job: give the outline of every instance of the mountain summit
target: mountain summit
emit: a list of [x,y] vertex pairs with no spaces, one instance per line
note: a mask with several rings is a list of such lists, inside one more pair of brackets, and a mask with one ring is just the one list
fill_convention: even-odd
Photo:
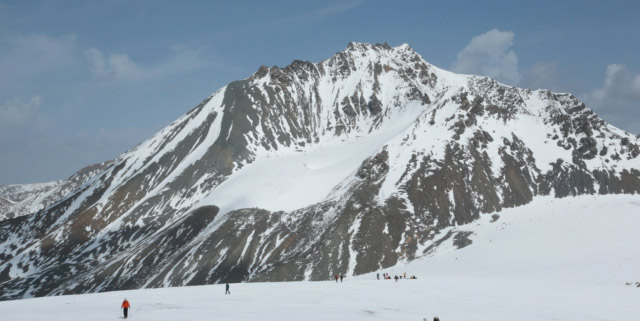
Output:
[[148,140],[106,164],[74,190],[35,213],[0,222],[0,282],[2,299],[123,289],[219,283],[228,281],[323,280],[334,274],[363,274],[426,255],[448,238],[461,247],[473,242],[467,233],[449,227],[470,223],[482,215],[529,203],[538,195],[562,197],[584,194],[640,193],[640,139],[606,123],[573,95],[509,87],[486,77],[454,74],[429,64],[407,44],[396,47],[380,44],[350,43],[345,50],[318,64],[296,60],[284,68],[263,66],[249,78],[228,84]]

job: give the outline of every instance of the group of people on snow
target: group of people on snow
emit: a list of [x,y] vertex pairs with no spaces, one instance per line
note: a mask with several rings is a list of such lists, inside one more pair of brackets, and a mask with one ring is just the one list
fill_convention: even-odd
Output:
[[[407,275],[405,271],[404,274],[399,276],[397,275],[396,275],[392,278],[395,279],[396,283],[399,279],[407,279]],[[388,273],[383,273],[383,279],[392,279],[391,275]],[[418,278],[414,275],[413,275],[408,278],[410,279],[416,279]],[[380,281],[380,273],[377,273],[376,277],[378,281],[379,279]]]
[[[121,306],[123,313],[125,319],[128,318],[129,310],[131,306],[128,300],[125,298]],[[343,283],[343,280],[346,276],[343,274],[337,274],[333,276],[337,284],[338,280]],[[399,276],[395,274],[394,278],[396,282],[400,279],[407,279],[406,271],[404,274]],[[393,279],[389,273],[383,273],[382,275],[384,279]],[[230,288],[229,283],[226,283],[225,290],[225,294],[230,294]],[[417,279],[413,274],[409,279]],[[380,272],[376,276],[379,281],[380,279]]]

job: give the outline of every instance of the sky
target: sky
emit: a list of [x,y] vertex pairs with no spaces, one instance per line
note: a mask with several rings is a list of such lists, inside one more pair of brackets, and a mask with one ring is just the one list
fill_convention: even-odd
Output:
[[84,166],[112,159],[150,137],[227,83],[250,76],[262,65],[286,66],[295,59],[319,62],[345,49],[349,42],[388,43],[394,47],[407,42],[431,64],[455,72],[490,76],[506,84],[533,89],[544,88],[576,95],[608,122],[631,133],[640,133],[640,1],[407,1],[344,0],[332,1],[141,1],[124,0],[102,1],[0,1],[0,185],[44,182],[66,178]]

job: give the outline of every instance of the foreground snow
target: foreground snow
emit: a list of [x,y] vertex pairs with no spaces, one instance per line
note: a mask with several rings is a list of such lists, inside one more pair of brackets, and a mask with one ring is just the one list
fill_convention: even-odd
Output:
[[562,199],[540,198],[526,206],[501,212],[498,221],[491,223],[491,214],[470,225],[455,227],[460,231],[472,231],[473,244],[459,251],[446,244],[428,257],[380,272],[416,274],[419,280],[375,280],[375,273],[346,279],[344,283],[327,282],[296,282],[231,284],[231,295],[225,295],[223,285],[127,291],[0,302],[1,320],[113,320],[120,316],[119,304],[125,296],[132,304],[131,318],[135,320],[413,320],[432,319],[436,314],[442,321],[453,320],[639,320],[640,288],[626,286],[625,282],[640,282],[640,234],[636,232],[640,226],[640,196],[614,195],[610,196],[586,196]]

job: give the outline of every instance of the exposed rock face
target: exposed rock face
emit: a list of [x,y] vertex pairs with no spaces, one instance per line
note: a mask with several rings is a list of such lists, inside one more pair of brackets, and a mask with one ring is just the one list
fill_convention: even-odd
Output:
[[[640,193],[639,139],[606,123],[572,95],[508,87],[488,78],[453,74],[428,64],[407,45],[396,47],[351,43],[346,50],[320,63],[296,61],[284,68],[263,66],[247,79],[230,83],[147,141],[93,171],[60,190],[61,196],[26,215],[0,222],[0,299],[137,288],[205,284],[229,281],[323,280],[338,273],[350,275],[374,271],[425,255],[449,238],[458,248],[470,245],[474,236],[449,228],[471,222],[483,214],[529,203],[537,195],[571,196],[582,194]],[[300,181],[312,182],[296,191],[285,188]],[[260,178],[276,170],[281,171],[266,184]]]

